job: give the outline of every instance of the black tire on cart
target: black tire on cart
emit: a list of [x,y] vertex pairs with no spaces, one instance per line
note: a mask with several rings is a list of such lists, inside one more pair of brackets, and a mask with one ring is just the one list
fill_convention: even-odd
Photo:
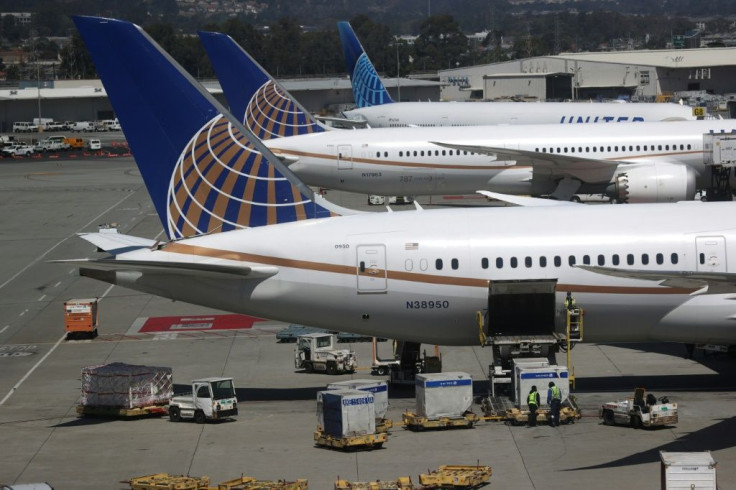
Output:
[[333,362],[328,362],[326,367],[326,371],[328,375],[336,375],[337,373],[337,365]]
[[631,427],[635,429],[641,429],[642,427],[642,422],[641,417],[634,415],[635,416],[631,416],[630,423]]
[[180,409],[177,407],[170,407],[169,410],[169,417],[170,421],[174,422],[178,422],[181,421],[181,416]]
[[603,413],[603,423],[606,425],[614,425],[615,423],[614,414],[612,410],[604,410]]
[[206,421],[206,416],[202,410],[196,410],[194,414],[194,419],[197,424],[204,424]]
[[379,375],[383,376],[388,375],[388,366],[387,366],[382,365],[377,368],[378,375]]

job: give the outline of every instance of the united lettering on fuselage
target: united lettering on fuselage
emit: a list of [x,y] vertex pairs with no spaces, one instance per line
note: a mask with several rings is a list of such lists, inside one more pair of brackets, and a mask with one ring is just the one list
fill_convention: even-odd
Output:
[[587,123],[596,123],[601,122],[605,123],[612,122],[644,122],[646,118],[639,116],[621,116],[617,117],[613,116],[562,116],[560,120],[560,124]]

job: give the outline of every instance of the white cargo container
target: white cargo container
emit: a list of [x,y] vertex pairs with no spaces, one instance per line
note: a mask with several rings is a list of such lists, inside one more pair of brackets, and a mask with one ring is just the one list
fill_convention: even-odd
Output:
[[318,393],[318,414],[323,433],[335,438],[340,438],[375,434],[375,419],[374,398],[372,394],[368,392],[347,389],[347,390],[322,391]]
[[716,463],[709,451],[699,452],[672,452],[660,451],[661,463],[661,489],[666,490],[694,489],[701,490],[717,490]]
[[334,390],[351,389],[369,392],[374,396],[374,403],[375,415],[377,419],[381,419],[385,418],[389,403],[388,396],[388,385],[386,381],[381,380],[377,381],[373,380],[366,380],[356,379],[331,383],[327,385],[327,390]]
[[461,372],[445,372],[447,373],[417,374],[415,379],[416,395],[416,414],[430,420],[442,417],[458,418],[471,408],[473,397],[472,377],[468,374]]
[[516,381],[518,378],[518,370],[525,367],[528,368],[533,368],[546,367],[550,366],[548,358],[540,357],[534,357],[532,358],[516,358],[512,360],[511,381],[511,397],[512,401],[516,401]]
[[542,405],[546,405],[548,385],[550,381],[554,382],[556,386],[560,388],[563,402],[569,397],[569,374],[566,366],[551,365],[546,367],[530,367],[520,366],[518,370],[515,370],[513,383],[515,387],[515,400],[518,407],[523,410],[528,408],[527,401],[529,392],[532,386],[536,386],[540,396],[540,401]]

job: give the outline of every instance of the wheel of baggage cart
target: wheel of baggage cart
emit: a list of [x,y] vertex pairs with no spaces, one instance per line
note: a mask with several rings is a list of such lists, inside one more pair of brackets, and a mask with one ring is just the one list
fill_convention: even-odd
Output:
[[169,417],[170,421],[175,422],[179,422],[181,419],[180,409],[177,407],[170,407],[169,410]]
[[326,367],[326,371],[328,375],[336,375],[337,373],[337,367],[335,363],[333,362],[329,362]]
[[378,374],[379,375],[384,376],[388,374],[388,366],[385,366],[381,365],[383,366],[378,366],[377,370]]
[[642,421],[640,417],[638,416],[631,416],[630,423],[631,427],[635,429],[639,429],[642,428]]
[[606,425],[614,425],[615,422],[614,417],[613,411],[609,410],[604,410],[603,413],[603,423]]
[[194,414],[194,419],[197,424],[204,424],[206,421],[206,417],[203,411],[199,410],[196,410]]

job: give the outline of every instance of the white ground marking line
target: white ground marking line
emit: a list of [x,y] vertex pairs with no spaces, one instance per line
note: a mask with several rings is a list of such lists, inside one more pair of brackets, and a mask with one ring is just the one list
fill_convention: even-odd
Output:
[[[0,285],[0,290],[23,273],[29,268],[41,260],[60,245],[69,239],[76,236],[76,231],[75,233],[61,240],[54,245],[19,271]],[[102,216],[121,204],[124,201],[132,196],[135,192],[130,192],[129,194],[91,220],[80,228],[81,231],[93,223],[99,220]]]
[[62,281],[58,281],[53,287],[55,288],[59,286],[60,284],[61,286]]
[[26,309],[20,313],[19,316],[21,316],[21,317],[25,315],[25,314],[30,311],[27,309]]
[[6,330],[8,329],[10,325],[8,325],[4,326],[1,330],[0,328],[0,334],[1,334]]
[[[2,400],[0,400],[0,406],[2,406],[32,373],[50,356],[66,337],[66,333],[65,332],[54,345],[32,368],[16,383]],[[109,287],[102,295],[98,300],[98,302],[102,300],[112,289],[115,285],[110,285]]]
[[44,300],[44,299],[48,296],[44,294],[44,295],[41,296],[38,300],[39,302]]

